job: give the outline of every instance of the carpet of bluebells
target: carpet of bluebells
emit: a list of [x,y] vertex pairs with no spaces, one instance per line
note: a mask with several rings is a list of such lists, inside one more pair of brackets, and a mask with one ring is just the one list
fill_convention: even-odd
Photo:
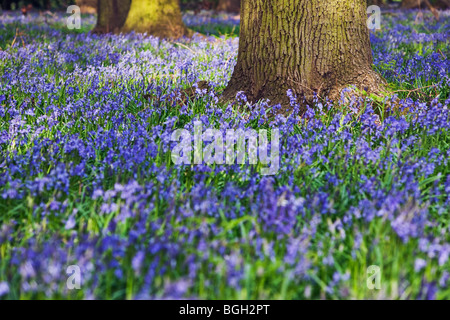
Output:
[[[185,15],[185,21],[191,28],[209,35],[169,42],[139,34],[99,35],[88,33],[95,23],[95,17],[83,15],[82,30],[67,30],[64,14],[23,18],[11,12],[0,15],[0,299],[307,299],[450,299],[450,12],[443,12],[438,23],[429,12],[416,22],[417,12],[384,12],[382,30],[371,34],[375,66],[389,84],[390,95],[316,102],[302,115],[296,99],[291,93],[291,115],[272,117],[277,108],[264,101],[251,106],[242,96],[230,105],[220,101],[220,94],[231,76],[237,55],[239,22],[236,18]],[[261,176],[262,165],[174,165],[171,159],[173,130],[183,128],[193,133],[194,121],[202,121],[204,129],[280,129],[280,171],[274,176]],[[367,285],[368,266],[381,267],[381,290],[370,290]],[[67,284],[72,264],[81,268],[81,289],[72,289]],[[210,89],[198,89],[198,81],[209,81]]]

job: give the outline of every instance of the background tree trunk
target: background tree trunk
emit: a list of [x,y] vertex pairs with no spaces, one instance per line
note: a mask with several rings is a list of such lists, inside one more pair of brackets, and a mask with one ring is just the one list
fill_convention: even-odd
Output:
[[380,6],[385,4],[385,1],[383,0],[367,0],[367,5],[376,5]]
[[218,3],[217,11],[223,11],[233,13],[238,13],[240,12],[241,0],[219,0],[219,5]]
[[188,30],[185,26],[183,22],[178,0],[132,0],[131,7],[128,16],[122,30],[126,32],[134,31],[138,32],[145,33],[164,38],[178,38],[189,34]]
[[435,17],[437,21],[438,20],[439,20],[440,15],[437,9],[433,6],[429,0],[403,0],[402,3],[402,8],[405,9],[410,9],[417,8],[428,7]]
[[120,31],[126,20],[131,4],[131,0],[98,0],[97,9],[97,22],[96,26],[93,31],[95,33],[107,33],[112,32],[116,33]]
[[273,103],[281,103],[285,106],[290,104],[286,94],[288,89],[292,89],[299,97],[304,96],[309,102],[315,91],[322,97],[328,94],[332,98],[337,98],[342,89],[353,84],[367,91],[375,92],[380,90],[381,77],[373,71],[371,65],[373,60],[367,24],[366,0],[285,0],[281,2],[274,0],[243,0],[241,10],[241,29],[238,59],[233,75],[223,95],[224,100],[233,100],[238,91],[244,91],[252,102],[266,97]]

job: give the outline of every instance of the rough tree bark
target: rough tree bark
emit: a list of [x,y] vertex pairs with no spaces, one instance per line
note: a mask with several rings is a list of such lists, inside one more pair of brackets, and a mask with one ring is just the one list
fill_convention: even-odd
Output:
[[217,10],[219,11],[223,11],[233,13],[238,13],[240,12],[241,0],[219,0],[219,5],[218,3]]
[[338,98],[342,89],[350,85],[354,85],[368,92],[376,92],[381,90],[384,80],[371,68],[373,60],[369,37],[369,30],[367,26],[366,0],[243,0],[241,10],[241,28],[238,59],[233,75],[223,95],[224,100],[233,100],[238,91],[244,91],[251,102],[267,97],[273,103],[280,103],[287,107],[289,103],[286,93],[291,88],[297,95],[311,101],[315,92],[321,97],[327,95],[333,99]]
[[131,7],[124,25],[122,31],[127,32],[134,31],[144,33],[144,32],[158,37],[167,38],[178,38],[189,34],[189,30],[185,26],[183,22],[178,0],[132,0]]
[[96,26],[93,31],[95,33],[107,33],[111,32],[116,33],[120,31],[126,20],[131,4],[131,0],[98,0],[97,5],[97,22]]

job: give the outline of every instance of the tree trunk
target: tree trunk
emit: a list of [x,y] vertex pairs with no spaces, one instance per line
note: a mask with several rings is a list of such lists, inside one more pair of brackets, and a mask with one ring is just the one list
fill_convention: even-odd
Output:
[[371,5],[376,5],[380,6],[385,4],[383,0],[367,0],[367,4],[368,6]]
[[241,0],[219,0],[219,5],[218,3],[217,11],[223,11],[233,13],[238,13],[240,12]]
[[119,32],[124,24],[131,5],[131,0],[98,0],[97,7],[97,24],[93,31],[95,33],[108,33],[112,32],[115,33]]
[[241,10],[241,28],[238,59],[233,75],[223,95],[224,100],[233,100],[238,91],[244,91],[250,101],[256,101],[266,97],[273,103],[281,103],[284,107],[290,104],[286,93],[289,88],[299,97],[303,97],[310,102],[315,91],[320,98],[326,95],[333,99],[338,98],[342,89],[352,84],[369,92],[375,92],[380,90],[381,77],[373,71],[371,65],[373,60],[367,24],[366,0],[285,0],[281,2],[276,0],[243,0]]
[[122,31],[127,32],[134,31],[144,33],[163,38],[179,38],[190,33],[183,22],[178,0],[133,0],[131,6],[129,13]]

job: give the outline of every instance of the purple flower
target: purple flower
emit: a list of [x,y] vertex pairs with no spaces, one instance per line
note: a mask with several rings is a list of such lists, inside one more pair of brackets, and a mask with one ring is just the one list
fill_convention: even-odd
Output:
[[9,288],[8,283],[4,282],[0,282],[0,297],[1,297],[9,293],[10,289]]
[[417,258],[415,261],[414,268],[415,272],[419,272],[424,268],[425,268],[427,264],[426,261],[420,258]]

